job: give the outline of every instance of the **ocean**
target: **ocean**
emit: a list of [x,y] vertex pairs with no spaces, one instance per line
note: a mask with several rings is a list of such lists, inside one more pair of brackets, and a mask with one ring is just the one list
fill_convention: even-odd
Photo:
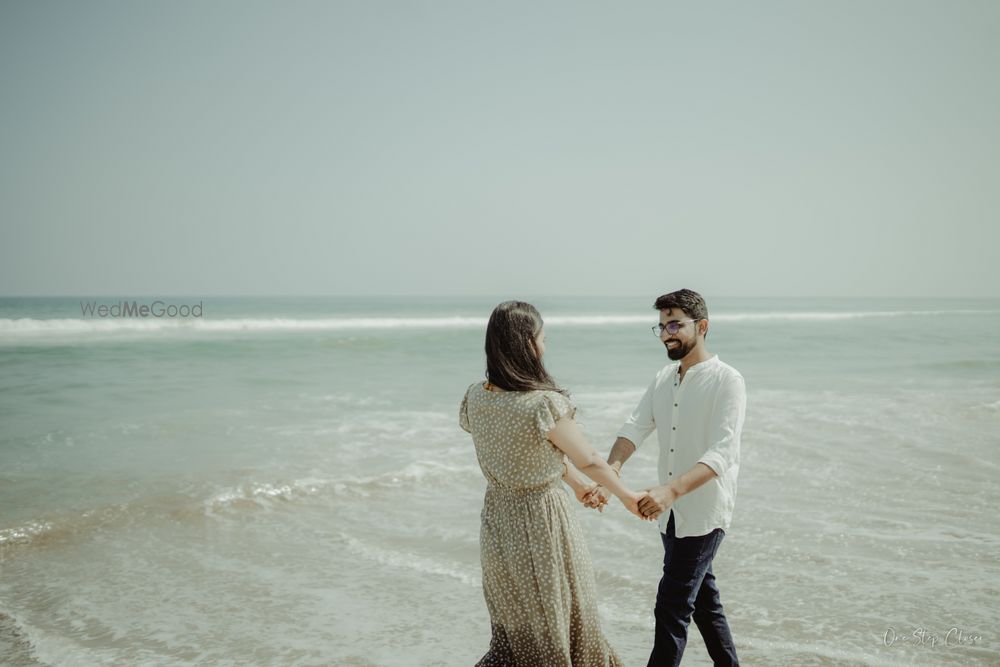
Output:
[[[160,306],[201,306],[201,317],[101,317],[87,307],[135,301],[158,309],[155,297],[0,298],[0,665],[257,665],[432,666],[471,665],[488,649],[489,621],[480,585],[478,531],[484,484],[469,436],[457,426],[458,408],[467,385],[484,377],[483,333],[490,310],[503,298],[170,298]],[[746,665],[1000,665],[1000,313],[1000,299],[728,299],[710,297],[709,350],[742,372],[747,381],[748,407],[735,515],[713,565],[739,652]],[[640,298],[531,297],[546,321],[546,366],[577,402],[579,423],[603,454],[656,371],[670,360],[649,329],[657,320],[650,294]],[[663,555],[655,524],[639,522],[614,501],[603,515],[577,506],[594,564],[603,631],[627,665],[644,665],[652,643],[653,605]],[[656,484],[655,435],[626,464],[624,479],[636,489]],[[701,637],[692,624],[684,665],[710,665]]]

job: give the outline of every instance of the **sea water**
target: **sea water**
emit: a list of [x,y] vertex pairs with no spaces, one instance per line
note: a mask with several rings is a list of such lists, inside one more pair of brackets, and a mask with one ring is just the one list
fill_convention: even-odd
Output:
[[[489,621],[480,585],[479,516],[485,486],[469,436],[457,426],[458,407],[467,385],[484,377],[483,337],[486,319],[500,298],[174,298],[164,303],[201,305],[201,317],[102,317],[86,312],[86,304],[153,303],[155,298],[0,299],[0,665],[472,665],[489,646]],[[710,299],[709,349],[747,378],[748,406],[735,515],[713,566],[741,658],[747,665],[1000,665],[1000,303],[996,300]],[[655,372],[670,360],[649,328],[658,320],[646,298],[534,298],[547,324],[546,366],[579,405],[578,419],[594,446],[604,454]],[[655,525],[637,521],[614,501],[603,514],[577,506],[594,565],[603,630],[627,665],[644,665],[652,642],[654,601],[663,554]],[[624,480],[637,489],[656,483],[657,443],[653,435],[625,466]],[[693,624],[684,665],[711,664]]]

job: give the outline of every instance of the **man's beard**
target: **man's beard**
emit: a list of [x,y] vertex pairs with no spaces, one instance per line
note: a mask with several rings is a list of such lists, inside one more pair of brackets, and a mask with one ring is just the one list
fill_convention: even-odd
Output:
[[695,344],[695,342],[684,343],[683,341],[676,341],[679,343],[677,347],[671,349],[665,342],[664,344],[667,349],[668,357],[672,360],[679,360],[686,356],[693,348]]

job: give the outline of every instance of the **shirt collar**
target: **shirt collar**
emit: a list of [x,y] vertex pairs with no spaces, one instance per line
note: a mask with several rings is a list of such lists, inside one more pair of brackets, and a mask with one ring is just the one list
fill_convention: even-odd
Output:
[[[719,363],[718,356],[716,353],[709,357],[709,358],[690,367],[687,369],[686,373],[696,372],[700,370],[707,370]],[[678,362],[677,369],[679,373],[680,365]]]

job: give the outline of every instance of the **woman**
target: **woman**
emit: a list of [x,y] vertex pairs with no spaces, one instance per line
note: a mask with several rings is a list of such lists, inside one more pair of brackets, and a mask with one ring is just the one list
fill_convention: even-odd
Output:
[[587,498],[587,489],[577,469],[616,495],[630,511],[642,518],[637,505],[642,495],[625,488],[612,468],[591,448],[574,420],[575,407],[548,374],[541,360],[545,349],[543,323],[538,311],[529,303],[510,301],[499,304],[492,313],[486,331],[487,382],[470,385],[460,407],[460,427],[471,433],[481,469],[488,482],[481,517],[480,545],[484,594],[491,619],[492,635],[489,651],[476,666],[616,666],[622,664],[601,633],[596,606],[594,577],[591,562],[580,527],[560,478],[571,484],[581,500]]

